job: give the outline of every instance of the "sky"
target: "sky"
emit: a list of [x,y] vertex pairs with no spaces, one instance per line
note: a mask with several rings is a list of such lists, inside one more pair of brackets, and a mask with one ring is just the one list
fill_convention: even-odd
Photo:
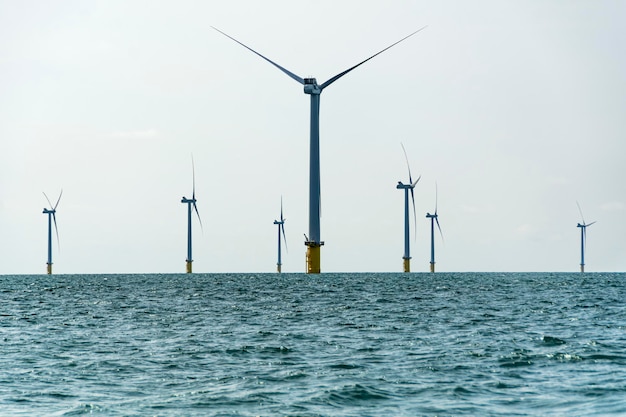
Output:
[[276,268],[276,225],[283,197],[287,251],[283,253],[283,272],[305,272],[304,234],[308,232],[309,99],[302,86],[262,59],[211,28],[215,26],[303,78],[312,76],[323,82],[418,29],[427,28],[349,73],[322,92],[320,115],[322,272],[402,272],[404,197],[396,182],[409,180],[401,143],[405,146],[413,177],[422,176],[415,188],[416,226],[411,218],[411,271],[428,272],[430,252],[429,212],[437,205],[444,240],[436,239],[437,272],[579,271],[580,255],[579,203],[587,223],[598,221],[587,229],[586,271],[626,271],[626,25],[626,2],[620,1],[351,1],[69,1],[0,0],[0,274],[45,274],[47,243],[46,193],[53,203],[63,189],[56,215],[60,245],[53,243],[54,274],[185,272],[187,212],[181,198],[192,194],[192,154],[195,167],[195,191],[203,228],[193,219],[194,272],[273,272]]

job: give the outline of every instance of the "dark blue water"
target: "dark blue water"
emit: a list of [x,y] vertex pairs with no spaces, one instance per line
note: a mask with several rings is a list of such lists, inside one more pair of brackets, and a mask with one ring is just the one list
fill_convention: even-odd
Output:
[[453,415],[530,416],[541,415],[626,415],[626,274],[419,273],[415,274],[282,274],[0,276],[0,415],[31,415],[198,416],[380,416]]

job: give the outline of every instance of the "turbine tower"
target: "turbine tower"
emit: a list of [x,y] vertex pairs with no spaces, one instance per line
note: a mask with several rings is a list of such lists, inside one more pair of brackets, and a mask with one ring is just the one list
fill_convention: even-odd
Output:
[[434,233],[434,223],[436,222],[438,228],[443,241],[443,236],[438,219],[437,208],[437,184],[436,186],[436,201],[434,214],[427,213],[425,218],[430,218],[431,222],[431,247],[430,268],[430,272],[433,273],[435,272],[435,256]]
[[581,228],[581,253],[580,272],[584,274],[585,258],[586,236],[586,228],[589,226],[597,222],[596,221],[586,224],[580,206],[577,201],[578,210],[581,216],[582,222],[577,224],[577,227]]
[[54,228],[56,233],[57,241],[57,246],[59,246],[59,242],[58,231],[55,213],[56,213],[56,209],[60,201],[63,191],[61,190],[60,194],[54,207],[45,193],[43,193],[51,209],[43,208],[43,214],[48,214],[48,238],[47,261],[47,274],[52,274],[52,222],[54,222]]
[[183,196],[181,202],[182,203],[187,204],[188,212],[188,229],[187,250],[186,269],[186,273],[192,273],[192,261],[193,263],[192,254],[192,206],[195,211],[197,215],[201,227],[202,229],[202,224],[199,213],[197,208],[195,194],[195,169],[193,160],[192,156],[192,198],[188,199]]
[[281,274],[281,268],[282,264],[281,257],[281,232],[285,244],[285,248],[287,248],[287,244],[285,234],[284,228],[284,224],[285,220],[283,216],[283,211],[282,196],[281,198],[281,202],[280,221],[274,219],[274,224],[278,226],[278,249],[277,272]]
[[291,78],[304,86],[304,93],[310,95],[310,162],[309,193],[309,233],[304,243],[307,247],[306,262],[306,273],[321,273],[321,247],[325,243],[321,240],[320,223],[320,165],[319,142],[319,129],[320,95],[324,89],[337,80],[371,59],[420,31],[426,27],[424,27],[412,33],[348,69],[332,77],[320,85],[315,78],[303,78],[293,73],[227,34],[214,27],[212,28],[234,41],[273,65]]
[[401,143],[404,153],[409,175],[409,184],[403,184],[400,180],[395,188],[404,190],[404,233],[404,244],[403,267],[403,272],[410,272],[410,246],[409,217],[409,202],[408,195],[410,190],[413,207],[415,231],[416,231],[416,218],[414,197],[414,193],[413,189],[421,177],[421,175],[413,182],[407,155],[404,147]]

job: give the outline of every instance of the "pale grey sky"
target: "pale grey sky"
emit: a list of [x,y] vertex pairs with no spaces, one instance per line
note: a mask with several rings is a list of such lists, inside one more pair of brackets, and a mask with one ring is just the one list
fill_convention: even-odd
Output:
[[370,61],[328,87],[321,96],[320,128],[322,183],[322,270],[329,272],[402,271],[403,242],[403,192],[394,187],[408,176],[400,142],[406,147],[414,176],[423,175],[416,188],[417,236],[411,239],[412,271],[429,271],[429,233],[426,212],[434,209],[435,181],[439,188],[439,216],[446,243],[437,242],[437,271],[578,271],[579,260],[578,200],[587,222],[598,221],[588,229],[586,271],[626,271],[626,116],[625,1],[263,1],[61,1],[0,1],[0,274],[45,273],[47,223],[43,190],[53,201],[64,190],[57,214],[61,247],[54,249],[54,273],[184,272],[186,252],[186,207],[179,200],[191,194],[191,153],[196,166],[196,195],[205,230],[194,224],[194,272],[273,272],[276,266],[276,220],[283,195],[289,253],[283,253],[283,272],[305,271],[304,233],[308,233],[309,98],[299,85],[274,67],[210,28],[214,25],[302,77],[314,76],[321,83],[424,25],[428,28]]

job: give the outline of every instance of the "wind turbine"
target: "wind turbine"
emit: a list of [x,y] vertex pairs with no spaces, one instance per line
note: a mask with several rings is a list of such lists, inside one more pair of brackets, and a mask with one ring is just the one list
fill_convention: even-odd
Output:
[[284,228],[284,224],[285,220],[283,216],[283,211],[282,196],[281,199],[281,204],[280,221],[274,220],[274,224],[278,226],[278,249],[277,272],[281,274],[281,266],[282,264],[281,259],[281,231],[285,244],[285,248],[287,248],[287,244],[285,234]]
[[404,153],[409,175],[409,184],[403,184],[400,180],[395,188],[404,190],[405,201],[404,220],[404,239],[403,272],[410,272],[410,242],[409,235],[410,237],[409,228],[409,201],[408,196],[410,190],[413,207],[415,231],[416,233],[416,218],[414,197],[414,193],[413,189],[421,177],[421,175],[413,182],[407,155],[403,144],[401,144]]
[[443,241],[443,236],[438,219],[437,208],[437,184],[436,186],[436,201],[434,214],[427,213],[425,218],[430,218],[431,222],[431,249],[430,268],[430,272],[433,273],[435,272],[435,257],[434,234],[434,223],[436,222],[438,228]]
[[192,198],[188,199],[183,196],[181,202],[188,205],[188,229],[187,250],[186,269],[186,273],[192,273],[192,208],[196,212],[201,228],[202,224],[199,213],[197,208],[195,194],[195,169],[193,160],[192,156]]
[[57,241],[57,246],[59,246],[59,240],[58,231],[55,213],[56,213],[56,209],[60,201],[63,192],[62,189],[55,205],[53,206],[45,192],[43,193],[51,209],[43,208],[43,214],[48,214],[48,239],[47,262],[47,274],[52,274],[52,222],[54,222],[54,228],[56,233]]
[[320,96],[323,90],[337,80],[371,59],[420,31],[426,27],[423,27],[380,51],[359,63],[332,77],[320,85],[315,78],[303,78],[288,70],[227,34],[214,27],[212,28],[244,47],[273,65],[291,78],[304,86],[304,93],[310,95],[310,166],[309,189],[309,233],[305,243],[307,247],[306,261],[307,267],[307,273],[321,273],[321,261],[320,257],[321,247],[325,243],[321,240],[320,225],[320,214],[321,210],[320,193],[320,165],[319,142],[319,128]]
[[584,261],[586,242],[586,228],[589,226],[597,222],[596,221],[586,224],[579,204],[576,201],[578,208],[583,223],[577,223],[577,227],[581,228],[581,255],[580,272],[582,273],[586,272],[584,270],[585,263]]

